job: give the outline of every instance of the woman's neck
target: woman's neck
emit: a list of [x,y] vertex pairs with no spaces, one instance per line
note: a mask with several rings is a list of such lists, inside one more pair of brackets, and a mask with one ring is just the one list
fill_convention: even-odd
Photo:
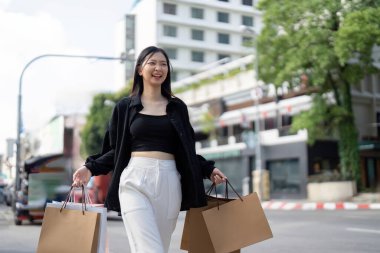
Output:
[[161,93],[161,87],[157,88],[148,87],[144,87],[144,90],[141,97],[142,97],[142,100],[155,101],[161,101],[165,98],[164,97]]

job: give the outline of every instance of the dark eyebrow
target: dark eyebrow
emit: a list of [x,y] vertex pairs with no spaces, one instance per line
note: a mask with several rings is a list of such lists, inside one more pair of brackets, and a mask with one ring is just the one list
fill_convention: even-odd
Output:
[[[157,62],[157,61],[158,60],[150,59],[146,62]],[[158,61],[161,63],[167,63],[167,61],[165,60],[161,60],[163,61]]]

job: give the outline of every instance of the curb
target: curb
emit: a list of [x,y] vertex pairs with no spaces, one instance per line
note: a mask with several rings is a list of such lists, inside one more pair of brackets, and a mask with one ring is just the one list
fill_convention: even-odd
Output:
[[262,206],[264,210],[284,210],[288,211],[293,210],[332,210],[380,210],[380,203],[364,203],[342,202],[310,202],[306,203],[296,202],[292,202],[270,201],[265,201],[267,202],[262,202]]

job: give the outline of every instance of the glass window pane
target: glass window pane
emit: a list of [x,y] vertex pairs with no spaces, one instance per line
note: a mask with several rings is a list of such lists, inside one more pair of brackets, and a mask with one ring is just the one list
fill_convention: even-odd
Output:
[[301,179],[298,159],[289,159],[285,160],[269,161],[268,166],[270,173],[271,193],[276,194],[274,193],[287,194],[296,194],[301,192]]
[[242,45],[246,47],[249,47],[253,46],[253,39],[252,37],[244,36],[242,38]]
[[249,16],[242,16],[242,25],[247,26],[253,27],[254,25],[253,17]]
[[192,61],[197,62],[204,62],[204,53],[200,51],[192,51],[192,56],[191,54]]
[[164,48],[164,50],[165,50],[167,54],[170,59],[177,59],[177,49],[175,48]]
[[164,24],[163,30],[164,36],[175,37],[177,36],[177,28],[175,26],[165,25]]
[[226,59],[230,59],[230,56],[227,54],[218,54],[218,60]]
[[198,8],[192,7],[191,10],[191,17],[197,19],[204,19],[204,10],[200,8]]
[[165,3],[163,5],[163,10],[165,14],[167,14],[176,15],[176,6],[175,4]]
[[204,40],[204,31],[195,29],[192,29],[192,34],[191,36],[193,40],[197,40],[202,41]]
[[218,33],[218,43],[224,44],[228,44],[230,43],[229,34]]
[[217,20],[218,22],[229,23],[229,14],[224,12],[218,12],[217,15]]
[[265,118],[264,122],[264,126],[265,130],[275,129],[276,127],[276,119],[273,117],[267,117],[269,118]]
[[253,6],[253,0],[242,0],[242,5],[251,6]]

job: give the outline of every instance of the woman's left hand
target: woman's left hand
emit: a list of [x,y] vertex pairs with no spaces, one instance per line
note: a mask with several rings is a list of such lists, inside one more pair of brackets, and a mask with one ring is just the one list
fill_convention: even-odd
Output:
[[210,176],[210,180],[215,184],[216,184],[216,185],[221,183],[226,182],[227,178],[218,168],[214,168]]

